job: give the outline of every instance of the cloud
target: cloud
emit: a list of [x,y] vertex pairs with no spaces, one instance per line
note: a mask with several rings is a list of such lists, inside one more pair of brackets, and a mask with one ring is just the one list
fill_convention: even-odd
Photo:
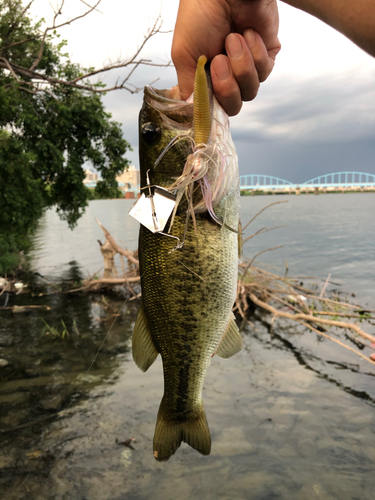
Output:
[[375,136],[375,67],[372,74],[361,76],[355,75],[353,71],[343,75],[325,75],[313,78],[287,78],[283,76],[273,80],[262,89],[259,95],[253,102],[246,105],[240,115],[232,120],[232,134],[235,139],[255,142],[259,141],[322,142],[340,142],[355,141]]
[[255,101],[246,105],[239,116],[231,120],[232,124],[232,133],[239,155],[240,171],[241,175],[251,173],[273,175],[293,182],[300,183],[319,175],[337,171],[360,171],[375,173],[375,87],[373,83],[375,79],[375,67],[363,70],[355,69],[338,74],[325,74],[317,76],[293,77],[288,78],[282,75],[266,83]]
[[236,142],[239,159],[240,175],[251,174],[262,174],[276,176],[295,183],[301,183],[317,176],[340,171],[360,171],[375,174],[375,143],[372,139],[365,141],[355,141],[344,143],[316,143],[298,142],[292,143],[284,141],[267,142],[247,144],[243,142]]

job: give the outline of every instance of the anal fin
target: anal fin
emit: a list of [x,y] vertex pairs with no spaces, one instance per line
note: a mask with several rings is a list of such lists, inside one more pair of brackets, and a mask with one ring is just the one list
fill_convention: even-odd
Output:
[[143,301],[141,304],[136,320],[133,333],[132,342],[132,350],[133,358],[137,366],[144,372],[153,364],[158,354],[157,350],[152,339],[148,323],[144,310]]
[[242,348],[243,342],[237,325],[235,321],[233,313],[225,333],[222,339],[216,352],[217,355],[223,358],[228,358],[238,353]]

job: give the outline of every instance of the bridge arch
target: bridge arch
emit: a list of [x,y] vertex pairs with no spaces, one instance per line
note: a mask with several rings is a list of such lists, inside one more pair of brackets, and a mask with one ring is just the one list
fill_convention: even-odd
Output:
[[273,187],[280,186],[288,186],[293,184],[287,180],[276,177],[260,174],[249,174],[240,176],[240,188],[245,189],[246,187],[253,188],[257,186],[262,187],[268,186]]
[[342,171],[340,172],[334,172],[313,178],[301,184],[301,186],[322,185],[322,186],[337,185],[362,185],[375,184],[375,175],[368,173],[353,171]]

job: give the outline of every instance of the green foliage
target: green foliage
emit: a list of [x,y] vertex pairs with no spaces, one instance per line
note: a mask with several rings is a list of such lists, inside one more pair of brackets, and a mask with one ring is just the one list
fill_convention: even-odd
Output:
[[2,215],[0,221],[0,274],[14,267],[20,252],[28,249],[30,235],[46,207],[55,206],[61,218],[73,228],[92,195],[82,183],[85,176],[83,165],[92,165],[101,174],[102,180],[98,183],[96,197],[108,197],[119,196],[115,177],[130,164],[123,156],[131,147],[122,136],[120,124],[111,121],[111,115],[106,113],[99,95],[72,86],[56,83],[55,80],[63,79],[72,82],[87,71],[78,65],[72,64],[62,50],[66,42],[57,42],[58,34],[48,35],[42,45],[42,20],[34,24],[25,13],[21,0],[0,0],[0,57],[14,65],[31,68],[35,62],[37,71],[50,79],[49,83],[42,83],[17,72],[17,78],[8,70],[0,66],[0,208]]
[[[65,323],[62,318],[61,320],[61,324],[62,326],[61,333],[58,328],[55,327],[50,325],[42,318],[40,318],[44,324],[45,325],[42,331],[42,335],[47,337],[48,336],[53,339],[58,339],[63,340],[66,338],[70,337],[70,335]],[[78,337],[80,334],[77,327],[75,319],[73,322],[73,326],[75,333],[76,333]]]

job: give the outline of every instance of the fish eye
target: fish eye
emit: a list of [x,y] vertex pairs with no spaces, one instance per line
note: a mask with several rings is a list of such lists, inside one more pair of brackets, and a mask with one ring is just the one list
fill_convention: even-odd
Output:
[[142,136],[146,143],[151,144],[157,142],[160,137],[160,128],[156,126],[151,123],[146,123],[142,128]]

